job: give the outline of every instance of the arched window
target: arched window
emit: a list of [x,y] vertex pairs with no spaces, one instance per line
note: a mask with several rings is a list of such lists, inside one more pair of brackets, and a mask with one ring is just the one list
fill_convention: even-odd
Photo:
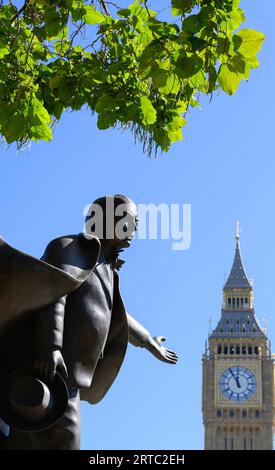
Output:
[[234,347],[232,344],[230,347],[230,354],[234,354],[235,350],[234,351]]
[[232,300],[233,306],[234,308],[235,305],[235,300],[234,296]]
[[228,298],[228,305],[231,306],[231,298]]
[[251,355],[252,353],[252,348],[250,345],[248,348],[248,354]]
[[220,345],[218,345],[218,354],[221,354],[222,352],[222,346]]
[[242,347],[242,354],[246,354],[246,347],[244,344]]
[[228,346],[224,346],[224,354],[228,354]]
[[221,417],[222,416],[222,412],[219,408],[217,411],[217,417]]
[[234,410],[231,409],[229,412],[229,415],[232,419],[234,416]]
[[241,296],[241,306],[243,306],[244,300],[243,296],[242,298]]
[[247,410],[242,410],[242,416],[243,418],[247,418]]
[[259,350],[257,346],[255,346],[254,348],[254,352],[257,356],[259,354]]
[[240,347],[238,344],[236,347],[236,354],[239,355],[240,353]]

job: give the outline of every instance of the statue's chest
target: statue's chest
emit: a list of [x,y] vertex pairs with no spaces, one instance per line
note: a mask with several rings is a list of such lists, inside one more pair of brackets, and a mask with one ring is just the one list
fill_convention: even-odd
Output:
[[81,311],[90,317],[101,317],[108,318],[111,314],[113,303],[114,275],[113,271],[109,264],[101,262],[95,268],[83,285],[75,292],[76,294],[78,306]]

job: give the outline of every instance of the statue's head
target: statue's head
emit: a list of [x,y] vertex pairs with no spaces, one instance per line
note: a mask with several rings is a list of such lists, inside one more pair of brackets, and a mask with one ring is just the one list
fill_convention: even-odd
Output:
[[116,249],[128,248],[129,247],[137,229],[138,217],[137,207],[133,200],[122,194],[117,194],[110,196],[104,196],[97,199],[90,205],[86,216],[85,229],[86,234],[95,235],[101,240],[106,240]]

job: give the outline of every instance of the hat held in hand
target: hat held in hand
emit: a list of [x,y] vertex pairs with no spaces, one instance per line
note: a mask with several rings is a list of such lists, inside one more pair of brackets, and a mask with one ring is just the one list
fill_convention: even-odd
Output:
[[68,401],[68,392],[66,384],[61,375],[57,371],[52,383],[46,383],[34,376],[30,368],[26,367],[22,367],[12,373],[0,387],[0,416],[11,428],[24,432],[31,432],[40,431],[49,427],[56,423],[64,414]]

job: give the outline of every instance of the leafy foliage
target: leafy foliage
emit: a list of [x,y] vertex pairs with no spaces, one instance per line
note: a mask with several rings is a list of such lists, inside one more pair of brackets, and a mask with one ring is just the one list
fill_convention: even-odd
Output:
[[61,118],[62,113],[67,109],[78,110],[85,104],[98,116],[98,129],[105,129],[118,126],[131,129],[136,139],[142,143],[144,152],[150,155],[159,148],[166,152],[172,143],[182,139],[182,131],[188,109],[198,105],[198,94],[211,94],[219,88],[231,95],[236,91],[241,80],[247,80],[251,69],[259,66],[256,56],[262,45],[265,35],[251,29],[238,29],[245,20],[244,13],[239,7],[239,0],[171,0],[171,21],[161,21],[155,12],[149,9],[146,1],[136,0],[126,8],[116,7],[114,3],[101,0],[94,1],[74,0],[26,0],[20,8],[11,1],[0,3],[0,131],[8,143],[17,142],[20,146],[29,140],[52,140],[52,124]]

